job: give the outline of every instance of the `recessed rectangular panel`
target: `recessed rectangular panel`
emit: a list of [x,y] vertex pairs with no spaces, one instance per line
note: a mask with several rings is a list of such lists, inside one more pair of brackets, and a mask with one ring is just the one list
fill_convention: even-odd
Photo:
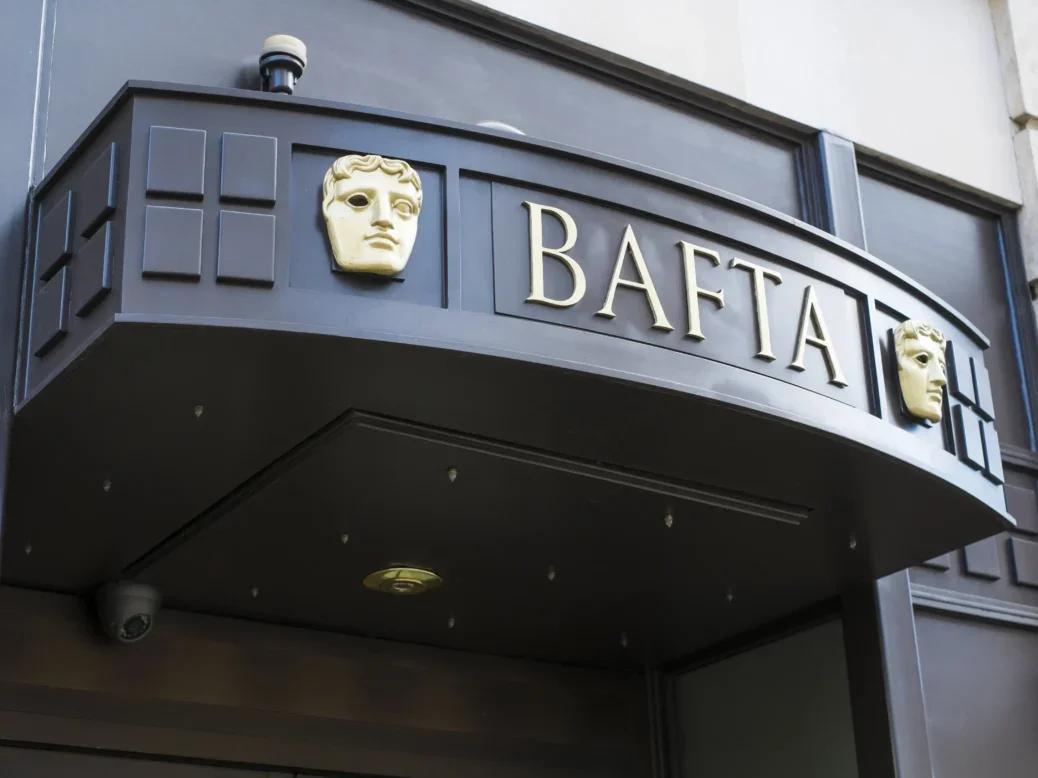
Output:
[[147,191],[148,195],[165,195],[201,199],[204,191],[204,179],[206,136],[205,130],[158,126],[151,126],[148,153]]
[[954,418],[956,450],[960,459],[971,467],[981,471],[985,466],[984,443],[980,427],[981,421],[968,407],[961,405],[955,405],[953,409]]
[[79,189],[79,226],[82,236],[89,236],[99,225],[113,214],[117,205],[117,177],[118,145],[112,141],[84,173]]
[[51,205],[40,220],[36,253],[36,273],[39,278],[47,280],[72,254],[73,206],[74,199],[72,191],[67,191],[59,200]]
[[197,279],[201,276],[201,249],[203,214],[201,209],[149,205],[146,209],[143,273],[147,276],[161,276]]
[[464,271],[461,275],[461,307],[467,310],[490,314],[494,313],[493,286],[493,263],[486,260],[493,256],[491,202],[491,185],[488,181],[462,175],[460,185],[462,223],[461,228],[461,252]]
[[1017,521],[1017,530],[1031,534],[1038,534],[1038,496],[1033,479],[1027,487],[1009,483],[1005,484],[1005,496],[1008,513]]
[[980,420],[980,426],[983,444],[984,458],[984,472],[986,477],[998,484],[1004,483],[1004,475],[997,431],[993,422]]
[[112,227],[109,221],[83,245],[77,253],[72,263],[72,288],[71,301],[72,313],[82,318],[89,314],[111,289],[111,273]]
[[998,580],[1002,575],[998,557],[996,540],[994,536],[966,546],[964,550],[965,572],[968,575],[989,580]]
[[946,346],[946,355],[948,375],[948,387],[952,395],[962,402],[972,406],[976,402],[970,358],[961,347],[956,347],[955,342],[948,342]]
[[1014,568],[1014,580],[1019,585],[1038,588],[1038,543],[1018,538],[1011,538],[1009,546]]
[[994,406],[989,374],[986,368],[978,359],[971,357],[972,375],[976,399],[976,409],[978,414],[988,421],[994,421]]
[[33,354],[41,357],[66,335],[68,327],[68,270],[67,265],[40,288],[35,297],[33,305],[31,333]]
[[271,214],[260,214],[221,210],[219,217],[217,280],[221,282],[272,286],[274,282],[274,258],[275,216]]
[[869,392],[859,300],[834,283],[798,269],[794,257],[778,258],[700,230],[571,196],[493,182],[492,187],[493,256],[496,313],[583,330],[683,352],[770,376],[865,410],[869,408]]
[[224,133],[222,138],[220,197],[227,200],[260,202],[273,204],[276,200],[277,138],[273,137],[234,133]]

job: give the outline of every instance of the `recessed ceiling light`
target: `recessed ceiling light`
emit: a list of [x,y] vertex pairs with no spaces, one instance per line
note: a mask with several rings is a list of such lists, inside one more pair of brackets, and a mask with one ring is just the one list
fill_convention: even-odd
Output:
[[404,567],[392,567],[377,571],[367,576],[363,582],[366,587],[373,590],[396,595],[410,595],[421,594],[442,584],[442,579],[432,571],[420,568]]

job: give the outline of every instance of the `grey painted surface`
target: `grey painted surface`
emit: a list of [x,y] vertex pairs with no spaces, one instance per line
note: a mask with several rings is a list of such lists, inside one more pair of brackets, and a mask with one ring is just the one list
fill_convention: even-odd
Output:
[[[309,66],[295,94],[367,105],[474,123],[485,119],[505,121],[530,135],[629,159],[735,192],[790,214],[799,214],[793,143],[772,141],[750,132],[723,125],[531,57],[502,45],[443,26],[393,5],[366,0],[312,0],[301,4],[276,0],[179,0],[173,4],[130,0],[55,0],[55,21],[46,136],[46,168],[50,169],[126,80],[148,79],[212,86],[257,87],[256,61],[264,37],[276,33],[293,33],[308,45]],[[89,63],[90,78],[83,78],[84,63]]]
[[[631,410],[608,427],[590,419],[586,431],[574,421],[610,395],[604,382],[557,421],[527,396],[502,402],[487,383],[488,418],[465,425],[479,399],[468,386],[455,393],[440,372],[425,373],[421,399],[404,397],[414,382],[401,382],[396,407],[376,387],[388,370],[363,383],[316,374],[317,364],[334,373],[347,358],[305,366],[305,403],[290,400],[302,389],[295,370],[282,363],[291,387],[265,380],[245,384],[248,404],[234,403],[220,416],[251,430],[250,445],[217,452],[233,435],[203,446],[214,461],[173,454],[197,445],[175,414],[195,404],[162,394],[176,385],[195,396],[224,392],[274,357],[236,362],[220,352],[218,372],[198,376],[203,351],[219,352],[217,334],[177,355],[152,347],[161,358],[149,392],[145,357],[133,362],[134,399],[121,401],[120,367],[103,371],[91,352],[76,362],[92,391],[64,388],[36,395],[25,408],[26,438],[41,445],[24,449],[12,505],[21,506],[8,534],[19,549],[41,535],[62,536],[75,551],[11,556],[10,581],[73,588],[93,584],[133,560],[343,409],[352,407],[635,470],[767,496],[818,510],[812,535],[829,520],[847,522],[843,500],[856,501],[864,520],[857,529],[869,575],[889,573],[990,533],[1002,526],[979,523],[976,503],[960,504],[958,490],[931,499],[912,466],[891,470],[891,458],[929,469],[998,509],[1002,491],[948,453],[932,456],[943,440],[915,438],[870,415],[861,361],[865,336],[858,315],[839,316],[842,288],[938,323],[958,345],[969,344],[969,326],[909,282],[854,250],[772,213],[660,176],[521,139],[367,114],[249,93],[138,88],[155,92],[133,104],[133,141],[123,143],[125,199],[112,224],[124,219],[122,313],[232,320],[238,325],[333,328],[334,335],[405,341],[472,354],[509,354],[512,362],[530,361],[677,390],[718,403],[708,406],[690,398],[666,422],[667,442],[647,434],[667,416],[664,398]],[[346,148],[384,153],[450,171],[464,168],[494,182],[528,182],[537,197],[573,210],[585,242],[575,248],[598,303],[544,322],[460,311],[449,295],[445,312],[441,283],[459,275],[444,268],[441,209],[432,186],[406,282],[364,290],[334,276],[314,188],[335,152]],[[644,300],[625,290],[615,322],[595,323],[623,225],[632,219],[673,316],[683,315],[678,238],[718,247],[727,266],[737,250],[740,257],[782,268],[786,282],[769,291],[773,344],[784,360],[758,368],[749,276],[727,267],[701,283],[727,287],[728,305],[706,328],[729,348],[712,351],[651,336]],[[311,154],[282,155],[272,214],[277,212],[275,284],[245,292],[214,280],[222,204],[218,137],[248,129],[278,138],[278,148],[321,148],[324,160]],[[496,306],[526,298],[529,255],[521,250],[528,217],[517,196],[493,205]],[[823,427],[830,433],[791,445],[794,424],[770,434],[754,425],[758,444],[749,449],[685,448],[681,440],[713,439],[697,415],[707,406],[713,424],[735,403],[756,413]],[[814,352],[802,374],[788,368],[808,277],[812,279],[852,389],[827,389],[824,359]],[[99,476],[58,492],[32,486],[42,473],[87,471],[63,458],[81,451],[64,439],[96,439],[92,455],[124,489],[125,517],[97,505]],[[99,311],[69,325],[68,338],[31,365],[29,384],[34,394],[104,324]],[[100,150],[87,143],[37,193],[44,201],[59,190],[81,192],[82,162],[92,163]],[[485,207],[447,217],[445,230],[487,229]],[[109,398],[128,437],[83,427],[100,419]],[[47,530],[90,504],[101,514],[95,523],[76,522],[67,534]],[[791,568],[815,543],[804,536],[789,552],[764,555]],[[800,454],[796,479],[775,464],[794,446]],[[458,257],[461,275],[492,260],[483,253]],[[136,445],[152,452],[150,474],[137,473]],[[847,544],[818,537],[819,547],[841,560]],[[108,545],[111,529],[130,515],[117,552]],[[577,207],[572,197],[598,197],[613,206]],[[212,575],[191,602],[218,595]],[[191,168],[205,180],[177,181],[173,171]],[[452,418],[443,409],[461,401],[471,410]],[[100,380],[113,383],[104,400],[94,400]],[[886,455],[852,465],[870,447]],[[172,428],[160,434],[158,419],[167,413]],[[524,381],[546,387],[555,375]],[[702,641],[712,635],[683,622]],[[110,129],[97,128],[106,150]],[[139,411],[147,426],[126,421]],[[862,473],[856,484],[845,480],[851,470]],[[192,143],[169,143],[170,137],[195,138]],[[360,355],[349,370],[364,372]],[[834,499],[830,484],[846,487]],[[473,370],[492,362],[469,360]]]
[[679,746],[683,778],[856,778],[855,747],[841,624],[834,621],[690,672],[677,680],[676,696],[679,719]]
[[998,776],[1002,778],[1033,778],[1038,762],[1038,631],[975,622],[917,611],[917,628],[935,774],[939,778],[975,778],[979,776]]
[[[494,118],[517,124],[527,133],[625,157],[706,182],[794,214],[799,213],[791,145],[762,141],[755,133],[717,125],[627,90],[553,66],[488,40],[472,37],[382,4],[371,2],[311,2],[301,7],[275,1],[137,3],[130,0],[51,0],[55,37],[44,57],[44,97],[38,130],[40,172],[53,164],[123,82],[130,78],[156,78],[211,85],[244,86],[254,84],[255,56],[264,35],[284,31],[303,36],[311,46],[311,66],[299,94],[359,102],[466,121]],[[31,0],[0,0],[0,35],[10,56],[4,111],[0,116],[6,144],[0,158],[0,244],[5,302],[16,295],[24,232],[24,215],[42,3]],[[964,713],[953,724],[970,733],[977,751],[1002,745],[1035,763],[1034,754],[1019,750],[1021,728],[1033,733],[1038,714],[1031,708],[1014,706],[1015,720],[987,725],[988,712],[950,696],[949,710]],[[943,674],[973,672],[973,665],[962,660],[963,671],[943,661],[945,640],[962,641],[962,634],[926,627],[941,640],[926,639],[928,692],[950,682]],[[1000,645],[1032,646],[1006,673],[1020,673],[1034,667],[1034,647],[1016,633],[1013,640],[978,632],[973,648],[994,653],[979,674],[998,672]],[[991,774],[990,764],[961,763],[974,772],[955,772],[956,728],[946,728],[943,709],[934,720],[941,733],[939,764],[953,766],[939,777]],[[879,255],[936,289],[923,270],[909,269],[911,248],[901,255],[872,246]],[[999,343],[1006,341],[965,303],[945,295]],[[6,347],[14,344],[12,306],[0,305]],[[985,296],[990,275],[974,291],[974,301],[995,313],[1002,309]],[[343,29],[361,30],[351,47],[342,46]],[[930,260],[932,270],[941,269],[949,254],[941,252]],[[1004,689],[1007,679],[999,675],[990,686]],[[6,370],[7,356],[0,348],[0,370]],[[1009,572],[1013,560],[1004,558],[1001,570]],[[824,95],[807,79],[804,86]],[[89,63],[90,78],[84,78],[84,63]]]
[[854,143],[827,132],[821,132],[817,140],[824,176],[824,195],[826,206],[825,228],[833,234],[865,250],[866,244]]
[[870,252],[920,282],[961,311],[987,335],[993,345],[985,354],[985,363],[991,374],[998,430],[1002,442],[1027,447],[1029,439],[1026,416],[1020,390],[1020,374],[1014,347],[1013,323],[1008,303],[997,218],[927,196],[869,175],[862,175],[860,186],[867,240]]
[[[851,696],[858,772],[864,778],[884,778],[888,776],[924,776],[932,774],[925,707],[922,691],[917,644],[908,574],[903,570],[870,584],[849,589],[841,598],[847,668]],[[858,168],[853,144],[823,131],[818,138],[822,171],[824,224],[837,236],[865,249],[865,236]],[[889,349],[889,340],[880,340],[880,350]],[[888,397],[887,407],[897,404]]]
[[862,778],[889,776],[929,776],[932,772],[925,705],[923,696],[913,609],[907,572],[901,571],[869,585],[853,588],[842,596],[842,610],[848,673],[850,683],[858,769]]
[[[1006,534],[988,538],[952,554],[942,567],[911,570],[913,583],[1024,605],[1038,605],[1038,588],[1027,583],[1038,567],[1028,554],[1038,533],[1038,508],[1035,491],[1038,463],[1029,452],[1029,430],[1020,367],[1016,351],[1013,315],[1007,290],[1005,263],[1021,262],[1019,256],[1003,254],[1012,242],[1003,243],[1003,226],[995,214],[945,200],[876,175],[861,176],[862,200],[870,251],[920,281],[969,316],[992,340],[984,356],[990,377],[999,435],[1004,445],[1007,508],[1017,521],[1015,547]],[[1033,349],[1030,330],[1020,327],[1021,349]]]

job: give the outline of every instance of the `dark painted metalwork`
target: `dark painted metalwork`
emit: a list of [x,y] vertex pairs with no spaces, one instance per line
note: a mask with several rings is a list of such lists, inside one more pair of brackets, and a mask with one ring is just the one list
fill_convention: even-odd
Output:
[[[907,572],[900,571],[875,582],[851,587],[841,596],[841,610],[859,778],[898,778],[911,775],[930,775],[928,735],[914,627],[914,616]],[[865,239],[857,162],[852,145],[821,132],[818,145],[825,175],[826,209],[834,235],[864,247]],[[883,408],[893,406],[878,374],[873,388]],[[944,562],[937,557],[923,563],[939,569]],[[897,370],[888,356],[888,371]],[[894,726],[903,728],[905,732],[894,734]],[[872,330],[871,314],[867,325]]]
[[897,778],[901,776],[929,776],[933,774],[930,759],[926,709],[923,694],[915,631],[915,623],[907,572],[901,572],[886,577],[875,583],[850,590],[843,597],[844,635],[855,732],[859,778]]
[[[377,111],[243,92],[135,84],[124,91],[34,193],[39,203],[92,182],[100,150],[115,150],[116,211],[106,214],[114,245],[113,287],[86,316],[68,316],[68,334],[25,364],[14,511],[8,537],[35,553],[8,555],[10,581],[79,591],[121,573],[159,584],[172,603],[274,620],[570,661],[637,662],[666,660],[1006,527],[1002,489],[956,459],[950,423],[926,428],[897,413],[887,332],[902,316],[932,321],[978,365],[988,342],[965,318],[917,284],[851,245],[745,200],[648,169],[523,137]],[[423,175],[425,202],[413,259],[399,280],[381,280],[334,272],[319,206],[320,179],[334,157],[353,150],[409,159]],[[442,628],[446,616],[427,609],[389,623],[359,588],[312,598],[336,563],[282,559],[279,518],[301,510],[312,517],[292,547],[339,536],[344,518],[370,542],[353,553],[364,573],[405,560],[443,574],[452,612],[484,625],[481,633]],[[618,295],[612,320],[597,316],[624,224],[632,225],[671,317],[682,317],[679,239],[721,252],[725,267],[701,266],[699,286],[726,288],[726,309],[704,310],[705,341],[655,327],[640,292]],[[530,258],[526,200],[569,209],[583,231],[588,301],[569,310],[527,304]],[[226,134],[267,138],[245,146],[264,170],[277,147],[274,196],[224,206],[228,169],[221,164]],[[803,302],[813,298],[824,310],[848,388],[813,347],[801,372],[789,368]],[[784,283],[767,290],[776,361],[758,360],[751,275],[725,266],[737,258],[781,271]],[[552,586],[563,595],[516,619],[542,566],[510,550],[518,542],[563,571]],[[618,584],[598,618],[574,619],[576,605],[601,596],[601,576],[619,568],[647,588]],[[310,437],[361,410],[384,420],[333,436]],[[461,457],[469,460],[452,492],[430,478]],[[670,553],[630,554],[659,532],[668,532]],[[68,488],[47,491],[40,480],[53,471],[73,474]],[[493,569],[505,584],[501,591],[459,583],[484,579]],[[614,540],[589,557],[580,550],[589,534]],[[427,513],[462,522],[450,532],[420,517]],[[76,270],[87,246],[79,237],[66,267]],[[734,619],[722,593],[740,590]],[[489,531],[480,530],[479,513],[493,515]],[[238,600],[251,589],[281,593]],[[25,321],[49,321],[39,306]]]
[[[1038,743],[1033,735],[1033,724],[1038,718],[1038,701],[1034,693],[1038,632],[1033,621],[1007,603],[988,602],[979,608],[976,602],[956,606],[957,612],[934,612],[931,607],[917,614],[917,629],[932,754],[932,775],[942,778],[970,778],[984,773],[1027,777],[1038,760]],[[1001,605],[1002,612],[996,620],[992,605]]]
[[820,228],[862,249],[866,249],[866,244],[858,181],[856,157],[853,143],[827,132],[819,132],[817,138],[816,145],[819,168],[822,174],[817,208],[820,215]]
[[[417,374],[425,394],[410,404],[392,401],[379,410],[408,418],[379,425],[413,430],[419,439],[457,440],[456,421],[471,411],[476,420],[459,439],[476,441],[475,450],[513,451],[522,465],[546,455],[583,473],[603,466],[590,445],[576,453],[548,451],[514,443],[521,433],[499,440],[470,435],[487,432],[496,414],[509,412],[519,393],[514,388],[538,382],[542,373],[506,368],[508,381],[488,382],[479,370],[465,369],[465,360],[406,361],[410,345],[428,343],[443,332],[432,327],[400,336],[409,346],[354,361],[352,350],[336,348],[297,351],[298,341],[264,344],[215,335],[210,343],[197,332],[172,338],[157,326],[179,329],[184,321],[161,315],[145,324],[140,337],[126,334],[136,310],[123,314],[126,250],[141,263],[144,235],[135,233],[132,245],[126,241],[127,174],[143,187],[142,156],[110,166],[119,199],[92,198],[106,214],[87,242],[42,227],[39,201],[24,208],[26,159],[37,182],[127,75],[145,59],[149,72],[165,78],[224,85],[251,85],[254,64],[247,76],[227,61],[226,50],[249,50],[269,31],[267,18],[253,18],[244,8],[246,2],[187,1],[168,13],[160,5],[141,17],[149,23],[148,54],[126,58],[127,26],[110,23],[133,4],[123,0],[101,0],[90,5],[56,1],[17,4],[0,35],[8,40],[7,50],[21,53],[12,61],[13,92],[0,119],[6,141],[0,229],[9,304],[0,304],[12,336],[0,343],[0,363],[10,353],[16,310],[17,277],[26,232],[25,214],[33,231],[58,245],[57,254],[40,246],[38,253],[57,257],[35,269],[49,278],[64,273],[70,290],[70,331],[45,357],[65,364],[37,397],[21,408],[16,433],[22,453],[39,430],[47,438],[40,443],[33,475],[21,493],[41,497],[36,507],[55,506],[51,492],[69,490],[55,523],[33,532],[33,565],[73,571],[81,581],[100,581],[150,542],[126,535],[170,517],[168,526],[193,526],[206,516],[206,506],[274,464],[283,475],[291,470],[282,457],[293,445],[347,408],[345,398],[331,393],[296,396],[290,376],[299,381],[329,380],[313,368],[314,362],[346,362],[334,376],[348,386],[364,368],[389,371],[393,380],[414,382]],[[330,643],[329,636],[171,614],[174,621],[186,620],[169,632],[174,645],[145,644],[143,657],[102,653],[91,643],[77,602],[67,598],[61,607],[45,607],[31,592],[14,593],[29,598],[22,606],[2,608],[7,626],[0,738],[99,749],[340,771],[345,763],[355,769],[406,774],[441,770],[453,774],[537,775],[547,770],[594,774],[641,774],[637,760],[630,757],[640,746],[632,733],[592,723],[645,705],[632,693],[629,706],[603,691],[615,678],[588,686],[570,696],[553,697],[568,681],[530,682],[539,663],[513,663],[495,684],[477,676],[469,688],[453,672],[484,662],[468,653],[452,661],[429,662],[422,647],[372,643],[371,654],[396,663],[392,674],[364,665],[357,670],[365,680],[352,686],[331,688],[329,679],[341,679],[343,656],[334,655],[335,672],[323,676],[314,670],[314,658]],[[705,181],[787,212],[862,248],[852,224],[861,217],[848,203],[852,199],[846,152],[853,163],[853,145],[780,118],[755,116],[753,107],[466,2],[411,0],[405,5],[421,9],[426,19],[398,11],[405,3],[344,3],[342,12],[325,7],[296,9],[292,23],[305,35],[348,19],[354,24],[374,31],[346,54],[337,68],[318,71],[303,82],[306,94],[422,111],[463,120],[487,112],[523,127],[527,132],[585,146]],[[905,613],[915,606],[1033,630],[1036,544],[1023,536],[1038,533],[1035,454],[1018,446],[1034,445],[1034,316],[1024,286],[1014,217],[975,197],[970,206],[999,220],[1004,287],[1011,297],[1012,339],[983,322],[996,350],[1015,349],[1015,361],[1025,366],[1019,374],[984,355],[999,387],[1000,421],[1014,430],[1025,430],[1027,436],[1000,444],[984,434],[983,465],[994,476],[999,447],[1006,463],[1005,491],[1009,512],[1019,520],[1018,533],[975,542],[972,551],[941,554],[926,563],[925,581],[972,592],[992,592],[990,597],[912,582],[910,599],[897,575],[875,588],[873,601],[867,588],[851,584],[842,617],[857,644],[847,649],[851,677],[875,682],[863,689],[859,685],[855,700],[859,757],[872,766],[860,776],[931,775],[925,723],[920,731],[921,692],[916,642],[905,639]],[[279,293],[278,256],[284,257],[284,236],[300,237],[293,215],[270,207],[297,195],[282,186],[293,171],[287,144],[271,166],[246,142],[242,147],[227,138],[257,138],[251,126],[208,135],[198,281],[170,281],[159,275],[151,283],[176,285],[179,289],[218,284],[228,294]],[[940,683],[939,699],[952,718],[938,714],[940,766],[963,774],[998,772],[998,766],[968,760],[983,752],[1001,765],[1033,765],[1033,755],[1019,747],[1032,730],[1033,709],[1016,689],[1030,689],[1018,671],[1027,665],[1005,657],[1030,654],[1017,629],[1011,644],[1009,635],[985,635],[959,650],[960,630],[975,634],[975,627],[960,619],[935,632],[922,659],[930,664],[929,683]],[[420,298],[407,303],[388,298],[390,306],[437,300],[450,311],[493,315],[493,262],[466,263],[467,256],[492,256],[496,247],[492,230],[470,229],[473,224],[490,224],[494,182],[477,176],[458,157],[423,171],[443,193],[444,232],[431,241],[444,247],[441,287],[431,277],[409,276],[400,288],[422,286]],[[420,668],[408,677],[408,691],[429,704],[420,709],[466,711],[453,722],[459,730],[481,731],[489,719],[500,724],[500,738],[441,732],[400,735],[398,718],[405,710],[390,710],[386,722],[360,723],[368,711],[337,707],[345,702],[373,706],[376,718],[383,712],[375,700],[382,689],[399,682],[400,668]],[[891,407],[882,371],[891,369],[882,339],[890,323],[890,313],[875,307],[882,298],[863,295],[861,326],[866,336],[864,364],[880,367],[868,375],[867,408],[892,422],[898,410]],[[775,587],[779,581],[800,586],[796,568],[805,561],[787,554],[786,540],[754,543],[752,526],[737,524],[736,553],[715,565],[735,571],[770,555],[787,563],[766,569],[760,579]],[[36,753],[29,757],[4,748],[0,760],[9,771],[67,769],[108,773],[137,769],[100,756],[92,762],[75,755]],[[340,310],[349,309],[341,322],[330,317],[320,337],[342,341],[344,330],[365,316],[364,297],[385,299],[386,289],[337,276]],[[454,387],[477,398],[474,409],[455,408],[442,416],[451,430],[414,424],[413,416],[426,417],[430,386]],[[627,398],[635,405],[646,395],[616,392],[587,412],[576,411],[563,428],[575,439],[606,418],[610,423]],[[210,568],[255,566],[257,536],[264,528],[231,534]],[[184,57],[182,30],[167,28],[172,15],[192,20],[206,16],[210,29],[219,30],[220,50],[201,47]],[[343,78],[342,74],[382,51],[386,40],[421,41],[421,46],[403,46],[401,58],[376,79]],[[703,560],[667,535],[683,565],[674,567],[688,586],[702,587],[713,598],[724,585],[704,572]],[[666,719],[665,695],[652,693],[663,684],[655,669],[644,673],[649,684],[650,732],[655,775],[662,774],[660,719]],[[668,456],[687,453],[666,439],[677,436],[688,448],[710,445],[724,425],[688,426],[674,430],[655,422]],[[575,386],[585,397],[602,389],[598,379],[569,385],[546,378],[544,387],[534,387],[540,409],[548,411]],[[962,736],[960,711],[996,700],[1005,717],[996,721],[983,713],[985,736]],[[634,470],[621,456],[604,464],[624,485],[653,492],[661,476]],[[313,295],[327,294],[327,269],[293,267],[289,285]],[[968,689],[980,661],[985,688],[964,696],[934,670],[954,658],[964,670],[956,675]],[[714,471],[674,469],[661,478],[686,494],[689,487],[717,487],[688,479],[713,478]],[[255,369],[223,391],[198,396],[208,380],[217,381],[231,367],[253,364]],[[171,461],[198,458],[193,467],[176,466],[161,474],[147,470],[158,462],[155,441],[166,441]],[[306,535],[308,522],[296,503],[287,503],[293,532],[321,546],[324,535]],[[342,575],[355,583],[341,556],[316,556],[321,575]],[[936,245],[934,238],[944,232],[941,221],[914,210],[908,217]],[[264,711],[257,711],[255,693],[283,672],[279,701],[264,700]],[[731,628],[752,631],[767,614],[792,605],[739,614]],[[222,770],[198,765],[148,765],[153,770],[209,776]],[[692,611],[704,623],[732,619],[733,608],[712,611],[705,605]],[[198,207],[183,195],[152,197],[149,206]],[[5,528],[5,556],[29,554],[23,537],[9,536]],[[240,589],[224,602],[206,602],[199,607],[237,614]],[[167,378],[187,364],[187,373],[159,393],[149,390],[148,380]],[[423,463],[432,471],[456,460],[450,445]],[[980,555],[999,578],[970,576],[971,558]],[[325,705],[319,712],[296,709],[299,688],[306,687],[309,699]],[[287,425],[264,440],[264,425],[277,425],[283,413],[300,417],[290,429]],[[590,525],[596,547],[616,538],[601,522]],[[139,154],[146,145],[122,126],[114,134]],[[340,491],[365,491],[361,479],[332,478]],[[1000,295],[984,291],[976,299],[994,311],[1006,303]],[[751,443],[776,429],[764,423],[746,428]],[[70,412],[46,424],[46,406],[67,404]],[[319,251],[314,235],[288,250],[308,254]],[[62,163],[64,176],[74,179],[85,171],[75,159]],[[688,411],[681,403],[663,400],[659,417]],[[349,140],[309,151],[317,154],[352,150]],[[438,384],[439,372],[458,368],[461,377],[454,384]],[[562,336],[569,347],[585,346],[594,335]],[[85,531],[108,545],[102,550],[77,541]],[[405,446],[378,449],[383,462],[392,462]],[[264,654],[276,634],[278,661],[264,664]],[[46,586],[79,587],[44,575],[34,582]],[[941,200],[951,191],[926,185],[926,198]],[[213,171],[219,166],[221,207],[215,206]],[[25,56],[42,23],[42,50]],[[652,354],[651,345],[623,351],[625,358]],[[572,116],[566,103],[579,93],[583,110]],[[985,246],[978,247],[977,265],[993,266]],[[35,279],[30,274],[23,309],[30,310]],[[535,720],[552,723],[531,737],[526,728]],[[285,620],[284,612],[256,612],[257,619]],[[92,79],[82,80],[79,62],[92,61]],[[500,408],[480,401],[484,392],[497,392]],[[727,485],[769,491],[753,479]],[[748,645],[744,637],[725,642],[733,652]],[[280,400],[242,407],[265,393]],[[699,541],[726,545],[721,535],[701,535]],[[556,718],[558,711],[581,711],[569,722]],[[425,515],[439,517],[433,503],[420,503]],[[1019,414],[1011,401],[1018,393],[1027,399]],[[275,521],[272,546],[285,550]],[[475,513],[470,526],[483,526],[489,515]],[[222,689],[220,700],[191,696]],[[530,549],[514,542],[505,552],[514,555]],[[582,733],[562,747],[557,741],[570,732]],[[624,613],[615,603],[600,606],[602,612]],[[22,329],[22,339],[40,343],[27,326]],[[45,635],[44,650],[25,637]],[[328,605],[349,612],[350,603],[334,600]],[[29,134],[35,131],[37,153],[28,151]],[[14,580],[31,567],[21,558]],[[532,493],[545,486],[540,478],[530,479]],[[757,470],[773,466],[764,456],[756,460]],[[751,586],[738,588],[740,608]],[[835,528],[833,547],[847,541]],[[86,360],[78,378],[74,377],[78,358]],[[30,254],[24,264],[28,274],[35,268]],[[277,144],[277,131],[260,136]],[[406,368],[391,364],[403,353]],[[15,480],[27,472],[16,462]],[[115,138],[98,138],[94,150]],[[5,435],[11,414],[2,414]],[[148,550],[169,550],[161,541]],[[392,316],[375,323],[392,327]],[[126,694],[127,681],[134,686],[131,700]],[[678,513],[677,530],[688,524]],[[612,457],[621,448],[602,447]],[[650,359],[649,369],[667,365]],[[212,471],[226,471],[226,478],[215,478]],[[452,90],[462,80],[470,89]],[[186,572],[207,575],[199,566]],[[594,350],[580,356],[593,362]],[[94,421],[76,418],[75,409]],[[436,696],[449,684],[450,695]],[[92,369],[102,380],[89,381]],[[896,651],[892,662],[882,652]],[[399,88],[384,89],[386,79]],[[800,521],[810,529],[812,516]],[[134,194],[134,208],[144,195]]]

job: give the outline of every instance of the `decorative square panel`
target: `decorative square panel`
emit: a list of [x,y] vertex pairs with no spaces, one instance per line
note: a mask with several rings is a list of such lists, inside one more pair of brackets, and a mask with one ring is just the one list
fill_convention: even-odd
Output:
[[36,274],[42,279],[48,279],[72,254],[73,206],[73,196],[70,190],[47,210],[40,221],[38,234],[36,254]]
[[970,576],[990,580],[997,580],[1002,576],[997,551],[996,537],[990,537],[969,545],[963,550],[965,561],[965,573]]
[[979,361],[971,357],[972,374],[976,400],[976,409],[978,414],[988,421],[994,421],[994,410],[992,394],[988,371]]
[[980,426],[981,422],[968,407],[956,404],[953,409],[956,449],[960,459],[971,467],[980,470],[984,468],[984,446]]
[[111,289],[111,223],[109,222],[81,247],[71,264],[72,276],[71,310],[76,316],[83,317],[90,313]]
[[206,134],[203,130],[156,126],[151,126],[148,155],[147,190],[148,195],[170,195],[201,199],[204,191],[204,181]]
[[984,473],[991,480],[997,484],[1004,484],[1004,475],[999,444],[998,436],[993,422],[980,420],[980,425],[983,444],[984,458]]
[[1032,534],[1038,534],[1038,493],[1033,478],[1029,486],[1019,486],[1008,482],[1004,489],[1007,508],[1008,513],[1017,521],[1017,531]]
[[948,342],[946,348],[946,354],[948,374],[948,387],[952,395],[961,401],[972,406],[975,402],[973,378],[969,356],[962,350],[956,348],[954,342]]
[[1019,585],[1038,588],[1038,543],[1018,538],[1010,538],[1009,548],[1014,564],[1014,581]]
[[199,279],[201,274],[201,249],[203,214],[201,209],[149,205],[146,209],[143,273],[147,276],[160,276]]
[[81,235],[88,237],[106,220],[114,213],[117,205],[117,169],[118,151],[117,144],[113,142],[91,165],[84,174],[79,187],[78,204]]
[[66,265],[37,291],[34,301],[32,313],[31,338],[33,352],[37,357],[42,356],[64,337],[68,328],[68,302],[69,298],[68,269]]
[[221,172],[221,198],[226,200],[249,201],[274,204],[276,197],[277,139],[273,137],[233,133],[224,133],[222,137]]
[[274,253],[275,215],[221,210],[219,218],[219,238],[217,280],[223,282],[272,286],[274,282]]

